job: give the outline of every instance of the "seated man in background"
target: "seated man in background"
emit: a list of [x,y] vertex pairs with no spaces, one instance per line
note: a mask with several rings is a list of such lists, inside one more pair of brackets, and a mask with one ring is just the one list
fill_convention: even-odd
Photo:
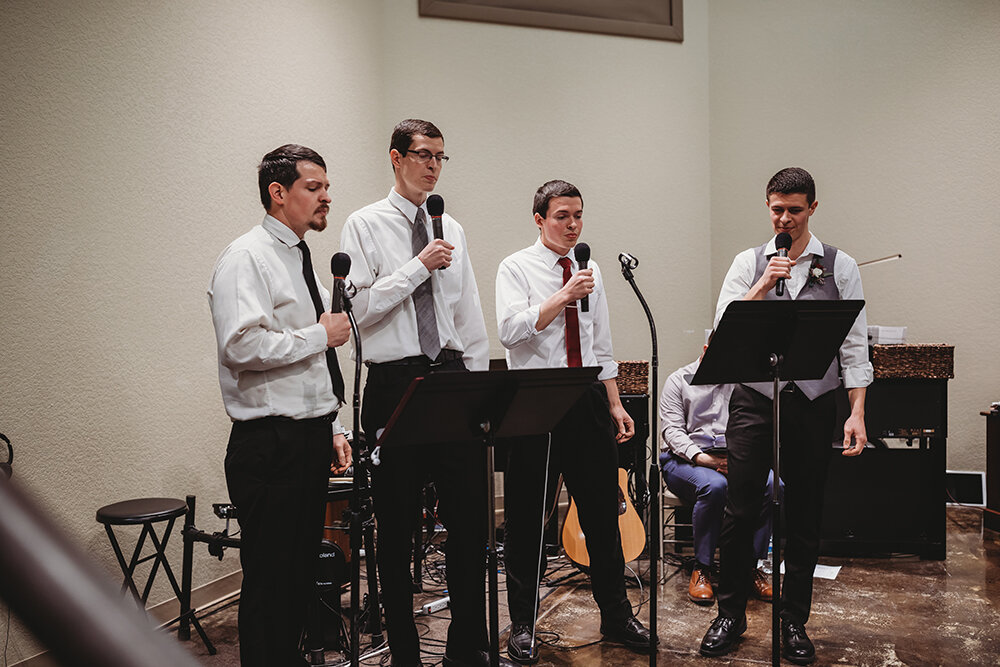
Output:
[[[689,600],[700,605],[711,605],[715,600],[715,594],[709,578],[720,533],[727,494],[727,463],[725,434],[729,413],[729,400],[735,385],[691,385],[690,381],[700,364],[706,345],[699,359],[673,372],[665,381],[659,403],[659,410],[662,438],[660,462],[665,483],[669,490],[687,505],[692,506],[692,523],[696,561],[693,568],[688,589]],[[770,505],[773,471],[768,477],[766,493],[762,498],[760,524],[754,536],[754,548],[759,559],[766,558],[771,531],[771,510]],[[770,602],[773,591],[768,577],[759,567],[754,573],[753,590],[760,599]]]

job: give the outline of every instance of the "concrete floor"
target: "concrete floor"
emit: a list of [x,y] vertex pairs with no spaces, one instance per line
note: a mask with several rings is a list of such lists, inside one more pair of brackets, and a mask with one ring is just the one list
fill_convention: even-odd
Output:
[[[807,627],[818,651],[817,665],[1000,665],[1000,538],[982,538],[980,510],[949,508],[947,516],[948,555],[946,561],[922,561],[915,557],[879,558],[821,558],[822,564],[843,566],[836,580],[816,579],[812,618]],[[733,654],[721,659],[702,658],[696,653],[701,638],[716,613],[715,607],[698,607],[686,599],[687,574],[671,566],[658,592],[658,622],[661,645],[657,657],[658,665],[685,665],[768,664],[770,660],[770,605],[753,599],[748,609],[749,629]],[[541,648],[541,666],[648,665],[650,658],[599,642],[599,618],[586,577],[579,574],[554,588],[544,588],[538,627],[541,639],[550,644]],[[220,652],[210,657],[196,640],[186,644],[205,666],[224,667],[237,664],[236,604],[205,617],[203,624]],[[439,663],[448,621],[448,610],[418,619],[424,638],[425,664]],[[628,594],[644,623],[648,618],[647,591],[632,579]],[[426,593],[417,596],[415,607],[441,596],[443,588],[428,579]],[[574,571],[558,559],[550,563],[549,580]],[[500,620],[502,646],[505,646],[507,619],[501,591]],[[364,660],[365,665],[389,664],[384,652]],[[326,664],[341,664],[343,655],[328,650]]]

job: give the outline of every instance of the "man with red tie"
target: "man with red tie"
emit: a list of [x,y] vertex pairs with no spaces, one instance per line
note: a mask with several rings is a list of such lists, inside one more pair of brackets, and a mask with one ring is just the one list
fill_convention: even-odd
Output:
[[[570,410],[552,432],[549,464],[545,437],[512,443],[505,480],[505,531],[504,548],[511,630],[507,645],[510,658],[525,665],[539,660],[534,625],[537,609],[536,595],[540,573],[540,529],[546,469],[551,476],[561,473],[576,503],[589,554],[593,593],[601,612],[601,633],[608,639],[640,652],[649,649],[650,633],[635,617],[625,591],[624,562],[618,526],[617,444],[634,436],[634,424],[621,403],[616,385],[617,367],[613,355],[606,295],[598,266],[592,262],[581,270],[570,255],[583,230],[583,201],[578,188],[559,179],[543,184],[534,195],[534,219],[540,233],[536,243],[502,260],[496,278],[496,309],[500,340],[506,349],[509,369],[600,366],[599,379]],[[578,301],[588,296],[589,308],[584,312]]]

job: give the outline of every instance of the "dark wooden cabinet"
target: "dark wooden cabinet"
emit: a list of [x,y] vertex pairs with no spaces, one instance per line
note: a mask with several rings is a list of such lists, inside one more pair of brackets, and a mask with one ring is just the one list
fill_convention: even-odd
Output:
[[[987,420],[987,469],[986,473],[987,493],[987,508],[1000,513],[1000,411],[994,410],[983,413]],[[985,529],[1000,532],[1000,515],[989,512],[984,512],[983,524]]]
[[947,421],[947,379],[895,378],[876,380],[868,389],[866,399],[866,429],[869,439],[874,445],[855,458],[842,456],[843,423],[848,413],[846,391],[838,389],[838,429],[833,435],[833,453],[827,482],[820,553],[827,555],[878,556],[900,553],[916,554],[925,559],[944,559],[946,554],[945,533],[945,484]]

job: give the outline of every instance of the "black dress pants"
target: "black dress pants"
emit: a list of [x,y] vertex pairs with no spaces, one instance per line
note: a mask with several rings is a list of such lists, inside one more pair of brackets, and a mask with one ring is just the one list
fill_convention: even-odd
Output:
[[[780,392],[781,478],[784,484],[783,505],[785,520],[781,528],[787,544],[783,555],[786,571],[781,592],[781,618],[801,624],[806,624],[810,613],[814,571],[818,556],[825,485],[833,443],[832,437],[836,413],[833,392],[828,392],[811,401],[797,389]],[[720,615],[738,619],[744,616],[757,557],[753,547],[753,534],[759,521],[760,499],[772,462],[772,403],[768,397],[739,384],[732,394],[726,438],[728,451],[728,496],[720,539],[720,576],[718,592]]]
[[[448,630],[447,649],[449,656],[487,648],[485,576],[486,572],[487,514],[484,446],[478,440],[463,443],[380,450],[381,463],[372,470],[372,487],[377,527],[377,557],[388,639],[394,667],[420,665],[419,639],[413,616],[413,582],[410,565],[422,488],[428,478],[436,483],[439,517],[447,530],[445,547],[447,580],[452,620]],[[433,372],[466,370],[460,358],[437,366],[380,364],[369,367],[363,403],[362,421],[369,443],[374,443],[378,430],[384,427],[413,378]]]
[[[552,479],[561,472],[577,507],[590,561],[590,573],[594,598],[601,611],[602,620],[614,625],[622,622],[631,615],[631,607],[625,593],[624,564],[618,521],[618,453],[604,384],[599,382],[591,386],[553,430],[549,474]],[[539,563],[543,493],[545,478],[547,436],[511,441],[504,487],[505,523],[504,552],[509,612],[512,622],[530,624],[534,621],[537,584],[545,565]]]
[[329,418],[296,420],[276,416],[243,422],[234,422],[225,460],[225,470],[230,499],[237,508],[241,535],[240,557],[243,575],[238,621],[241,663],[245,667],[255,666],[268,667],[306,664],[298,649],[309,605],[315,601],[315,586],[332,454],[332,430]]

